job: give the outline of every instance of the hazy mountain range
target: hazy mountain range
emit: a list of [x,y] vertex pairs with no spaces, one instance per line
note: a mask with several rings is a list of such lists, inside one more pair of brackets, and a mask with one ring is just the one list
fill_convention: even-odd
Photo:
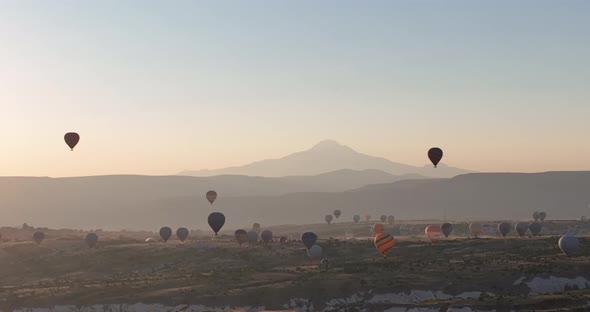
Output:
[[[303,191],[285,194],[282,188],[313,188],[313,184],[324,179],[332,181],[331,174],[313,177],[261,178],[226,176],[207,178],[182,177],[112,176],[55,179],[43,178],[0,178],[0,225],[15,225],[25,222],[37,226],[77,228],[134,229],[156,229],[163,225],[207,229],[206,216],[214,210],[223,212],[227,218],[226,229],[251,226],[254,221],[267,225],[279,224],[322,223],[324,215],[336,209],[342,210],[341,220],[349,221],[354,214],[371,214],[375,220],[380,214],[393,214],[399,219],[443,218],[445,214],[450,219],[529,219],[534,210],[547,211],[549,218],[578,218],[582,215],[590,215],[590,191],[590,172],[550,172],[533,174],[503,173],[482,173],[461,175],[453,178],[407,180],[364,186],[354,190],[333,192]],[[212,207],[205,201],[204,191],[218,182],[219,198]],[[359,172],[344,170],[332,174],[380,176],[388,179],[386,174],[369,171]]]
[[[303,175],[316,175],[344,169],[361,170],[378,170],[397,176],[401,175],[414,174],[430,177],[450,177],[470,172],[463,169],[449,167],[441,163],[436,170],[431,164],[420,167],[396,163],[389,160],[360,153],[347,146],[342,145],[332,140],[323,140],[308,150],[291,154],[279,159],[271,159],[259,161],[242,166],[214,170],[184,171],[178,174],[192,176],[241,175],[253,176],[276,177]],[[425,150],[425,163],[428,161]]]

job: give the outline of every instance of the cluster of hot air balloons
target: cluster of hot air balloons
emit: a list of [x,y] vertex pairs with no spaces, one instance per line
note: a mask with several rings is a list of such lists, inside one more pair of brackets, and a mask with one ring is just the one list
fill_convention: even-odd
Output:
[[543,223],[547,216],[547,214],[546,212],[542,212],[536,211],[533,213],[533,217],[534,221],[539,221],[539,220]]

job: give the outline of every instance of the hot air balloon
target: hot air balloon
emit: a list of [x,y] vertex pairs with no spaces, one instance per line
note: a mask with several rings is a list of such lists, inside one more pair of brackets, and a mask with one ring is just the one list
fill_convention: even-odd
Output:
[[515,229],[517,233],[520,237],[524,236],[528,230],[529,226],[529,224],[527,223],[522,223],[522,222],[516,224]]
[[542,223],[538,222],[531,222],[529,226],[529,230],[530,230],[532,234],[536,236],[539,235],[542,229]]
[[314,245],[308,250],[308,254],[310,258],[315,259],[321,258],[323,254],[323,251],[320,245]]
[[268,244],[269,243],[272,241],[273,236],[272,232],[268,230],[264,230],[261,234],[261,236],[260,236],[263,241]]
[[571,256],[576,254],[579,249],[579,239],[576,237],[567,235],[563,235],[559,240],[558,243],[559,247],[566,256],[571,257]]
[[331,222],[333,219],[332,215],[326,215],[325,217],[325,221],[329,224],[331,224]]
[[513,226],[509,223],[505,222],[500,222],[502,223],[499,223],[497,228],[499,233],[504,237],[509,233],[512,227]]
[[337,220],[341,214],[341,211],[339,210],[335,210],[333,213],[336,218]]
[[252,231],[248,231],[247,235],[250,243],[254,243],[258,241],[258,232],[251,230]]
[[254,223],[252,229],[258,233],[259,233],[261,229],[261,225],[258,223]]
[[315,244],[317,240],[317,236],[315,233],[311,232],[306,232],[302,234],[301,239],[302,242],[308,250]]
[[248,236],[246,231],[242,229],[239,229],[234,232],[234,236],[236,241],[240,246],[244,243],[248,241]]
[[547,213],[545,212],[539,212],[539,218],[542,222],[546,219],[547,215]]
[[386,233],[380,233],[376,235],[374,239],[374,243],[378,251],[385,257],[388,255],[395,244],[395,240],[394,237]]
[[74,148],[78,143],[80,139],[80,137],[77,133],[73,132],[69,132],[64,135],[64,139],[67,145],[70,147],[70,148],[72,152]]
[[217,196],[217,195],[216,191],[211,190],[206,193],[206,197],[207,199],[212,205],[215,200],[216,200]]
[[533,217],[534,221],[538,221],[539,219],[539,213],[540,212],[536,211],[533,213]]
[[441,230],[443,234],[447,237],[450,235],[453,229],[453,227],[451,223],[443,223],[441,226]]
[[469,226],[470,231],[472,235],[476,236],[476,237],[481,234],[482,230],[482,228],[481,224],[477,223],[471,223]]
[[225,222],[225,217],[222,213],[218,212],[212,212],[208,217],[208,223],[212,229],[215,233],[216,237],[219,231],[223,226]]
[[171,237],[172,233],[172,229],[169,227],[162,227],[159,231],[160,237],[165,241],[163,242],[167,242],[170,237]]
[[372,216],[368,214],[364,216],[366,217],[365,218],[367,222],[370,221]]
[[186,228],[182,227],[177,229],[176,234],[177,238],[181,241],[182,244],[186,240],[189,235],[189,230]]
[[372,229],[374,234],[376,235],[382,233],[383,233],[384,229],[384,225],[382,224],[375,224]]
[[33,235],[33,240],[38,244],[39,244],[44,240],[45,236],[45,234],[44,233],[40,231],[36,231]]
[[87,244],[90,248],[94,248],[96,245],[98,241],[98,236],[94,233],[88,233],[85,237],[84,239]]
[[387,217],[387,222],[388,220],[389,225],[393,225],[394,221],[395,221],[395,217],[391,215]]
[[435,168],[436,168],[443,156],[443,152],[440,148],[436,147],[432,147],[434,148],[429,149],[428,153],[428,157],[433,164]]
[[436,225],[430,225],[425,228],[425,233],[426,235],[431,241],[433,243],[437,242],[439,240],[442,233],[442,231],[440,227]]
[[360,220],[360,215],[354,215],[353,218],[354,223],[358,223]]
[[384,223],[387,221],[387,216],[385,215],[381,215],[380,218],[381,222]]

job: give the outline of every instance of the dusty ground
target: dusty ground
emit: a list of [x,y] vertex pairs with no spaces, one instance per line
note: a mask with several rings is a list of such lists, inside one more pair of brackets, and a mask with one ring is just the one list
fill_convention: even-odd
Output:
[[[0,246],[0,308],[5,311],[23,307],[45,307],[68,304],[79,305],[134,303],[157,303],[166,305],[197,304],[208,306],[264,306],[268,309],[283,309],[293,298],[305,298],[317,308],[323,307],[328,300],[356,295],[367,297],[350,306],[349,311],[364,309],[382,311],[391,307],[430,307],[444,311],[448,306],[464,306],[487,310],[523,310],[590,309],[590,289],[583,287],[568,287],[552,294],[529,295],[531,289],[516,280],[529,281],[535,277],[590,278],[590,239],[582,237],[580,255],[567,258],[557,247],[558,236],[551,236],[501,239],[497,237],[469,238],[454,235],[435,244],[428,243],[423,235],[402,235],[396,237],[397,243],[390,257],[385,259],[378,254],[372,242],[362,237],[370,234],[368,225],[335,224],[337,225],[289,226],[271,228],[276,236],[283,235],[294,238],[309,227],[320,235],[319,241],[332,265],[328,272],[319,272],[318,262],[307,259],[305,250],[301,242],[244,245],[240,248],[228,234],[212,241],[208,236],[197,237],[181,246],[178,241],[148,244],[140,240],[113,237],[103,238],[96,249],[89,249],[81,239],[50,237],[40,245],[29,242],[3,242]],[[405,303],[367,302],[375,294],[407,293],[412,290],[437,291],[450,295],[446,299],[420,300]],[[472,298],[460,298],[459,294],[476,291],[483,294]],[[344,232],[356,239],[344,239]]]

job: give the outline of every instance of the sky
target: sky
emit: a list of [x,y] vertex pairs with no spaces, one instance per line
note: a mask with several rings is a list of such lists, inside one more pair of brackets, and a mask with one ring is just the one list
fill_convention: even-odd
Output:
[[[437,145],[445,150],[444,164],[472,170],[533,172],[555,170],[589,170],[590,146],[587,136],[590,130],[590,1],[499,0],[495,1],[349,1],[345,0],[257,1],[125,1],[56,1],[0,0],[0,176],[73,176],[107,174],[175,174],[181,170],[215,169],[283,156],[306,149],[323,139],[334,139],[361,152],[412,165],[427,164],[426,149]],[[67,131],[77,131],[82,138],[74,153],[69,151],[62,138]]]

